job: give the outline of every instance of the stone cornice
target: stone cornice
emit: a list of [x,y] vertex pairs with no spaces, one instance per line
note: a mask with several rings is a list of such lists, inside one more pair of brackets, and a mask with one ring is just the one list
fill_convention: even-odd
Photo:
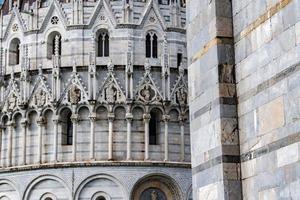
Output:
[[119,161],[91,161],[89,162],[60,162],[56,163],[38,164],[20,166],[16,166],[5,168],[0,169],[0,174],[3,173],[10,173],[24,171],[36,170],[45,169],[68,168],[72,168],[93,167],[123,167],[121,166],[128,167],[158,167],[179,168],[185,168],[190,169],[192,165],[188,162],[172,162],[150,161],[123,161],[125,162]]

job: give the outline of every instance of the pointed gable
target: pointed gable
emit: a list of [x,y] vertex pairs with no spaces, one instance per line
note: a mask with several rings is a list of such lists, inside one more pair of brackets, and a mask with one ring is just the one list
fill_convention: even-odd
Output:
[[154,4],[154,0],[150,0],[147,5],[145,10],[144,11],[142,15],[142,17],[139,23],[143,28],[146,24],[159,24],[162,28],[164,31],[166,28],[166,23],[161,13],[159,8],[155,2]]
[[184,77],[184,70],[182,66],[180,66],[179,70],[179,74],[178,78],[175,83],[171,91],[171,102],[174,104],[180,105],[182,108],[182,106],[186,106],[188,103],[188,86],[186,81]]
[[150,72],[150,68],[149,64],[145,64],[145,71],[144,75],[141,79],[139,83],[135,93],[135,97],[136,101],[148,104],[151,104],[149,103],[155,104],[162,103],[163,97],[160,92],[155,83],[152,77]]
[[57,16],[59,21],[63,23],[62,24],[65,28],[66,29],[69,22],[68,22],[66,14],[63,11],[57,0],[52,0],[48,8],[46,16],[45,15],[44,20],[41,25],[40,30],[44,30],[50,22],[52,17],[55,16]]
[[[98,21],[104,21],[109,22],[114,28],[117,24],[117,22],[113,13],[110,6],[108,4],[105,0],[99,0],[89,20],[87,25],[90,27],[92,27]],[[104,15],[105,19],[104,20],[100,18],[103,18]]]
[[4,40],[7,38],[10,32],[17,32],[21,31],[23,33],[28,30],[24,20],[23,19],[21,15],[18,10],[19,9],[14,8],[12,11],[9,21],[3,36]]
[[29,107],[32,107],[36,108],[41,107],[45,107],[51,105],[52,92],[47,82],[45,77],[40,73],[34,85],[33,89],[29,98],[28,103]]
[[109,71],[107,76],[105,80],[99,90],[99,92],[97,96],[97,100],[101,103],[107,103],[112,104],[116,103],[118,104],[123,103],[126,101],[126,97],[122,89],[116,79],[113,72],[111,71]]
[[87,88],[82,80],[80,76],[77,72],[73,70],[72,74],[67,83],[58,102],[58,104],[68,105],[77,104],[87,103],[88,101],[88,97]]
[[10,81],[8,86],[6,90],[7,92],[5,96],[5,100],[2,105],[2,112],[12,111],[16,109],[21,102],[21,98],[20,91],[18,87],[17,82],[16,82],[13,77]]

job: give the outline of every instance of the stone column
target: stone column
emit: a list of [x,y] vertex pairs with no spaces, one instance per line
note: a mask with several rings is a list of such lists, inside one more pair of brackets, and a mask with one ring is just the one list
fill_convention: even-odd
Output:
[[3,125],[1,126],[0,127],[0,167],[2,168],[3,167],[2,154],[2,146],[3,142],[2,141],[3,131],[5,127]]
[[72,143],[72,160],[75,161],[76,161],[76,156],[77,146],[76,141],[77,143],[77,133],[78,119],[78,115],[76,114],[72,114],[71,118],[73,127],[73,136],[72,140],[73,138]]
[[39,118],[37,122],[38,126],[38,149],[37,153],[38,159],[38,163],[42,163],[42,155],[43,139],[43,131],[44,123],[45,123],[43,118],[41,118],[43,117]]
[[109,125],[108,146],[108,160],[112,160],[113,158],[113,125],[114,117],[114,113],[109,113],[108,116]]
[[21,122],[22,130],[23,134],[22,143],[22,156],[21,165],[26,165],[26,160],[27,144],[27,121],[25,120]]
[[90,118],[90,160],[95,160],[95,125],[96,117],[96,113],[91,113]]
[[144,135],[145,139],[144,137],[145,141],[145,154],[144,158],[145,160],[149,160],[149,123],[151,116],[150,114],[144,114],[143,117],[144,121],[145,137]]
[[180,141],[180,161],[184,161],[185,159],[185,135],[184,124],[184,120],[180,118],[179,122],[180,124],[180,136],[181,134]]
[[10,167],[12,164],[12,139],[14,124],[11,120],[8,124],[8,141],[7,156],[7,167]]
[[58,152],[58,128],[59,120],[58,116],[55,116],[53,119],[54,128],[53,131],[54,129],[53,133],[54,131],[53,136],[54,136],[53,139],[53,161],[54,163],[58,162],[58,154],[57,156]]
[[164,115],[163,118],[165,128],[164,129],[164,159],[165,161],[169,160],[169,152],[168,148],[169,150],[168,135],[168,123],[170,119],[170,116],[168,115]]
[[133,117],[131,113],[127,113],[126,115],[127,125],[127,160],[131,160],[132,159],[131,154],[131,125]]

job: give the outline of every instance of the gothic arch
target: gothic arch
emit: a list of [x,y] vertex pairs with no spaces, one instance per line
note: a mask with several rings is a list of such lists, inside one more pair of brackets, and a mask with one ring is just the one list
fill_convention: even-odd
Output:
[[148,189],[152,188],[156,188],[162,191],[166,196],[168,200],[181,200],[183,199],[183,195],[181,190],[179,186],[174,179],[167,175],[165,174],[157,173],[155,174],[149,174],[139,179],[135,184],[131,192],[130,200],[139,200],[142,193],[143,192]]
[[[30,183],[25,190],[24,194],[22,199],[25,200],[29,200],[30,194],[34,191],[34,187],[35,187],[42,183],[46,181],[53,181],[61,185],[65,191],[67,193],[63,193],[71,200],[72,199],[72,195],[70,190],[66,183],[63,180],[56,176],[48,174],[46,174],[38,177],[31,181]],[[41,197],[46,194],[45,193],[41,193],[43,194],[40,194],[40,198]],[[53,195],[55,195],[54,193]]]
[[[116,193],[121,192],[121,196],[123,197],[123,200],[128,199],[128,193],[120,182],[114,177],[110,175],[103,174],[99,174],[97,175],[93,175],[87,178],[83,181],[81,183],[77,188],[75,191],[74,199],[78,200],[80,199],[80,195],[81,193],[88,184],[98,180],[105,180],[109,181],[117,186],[120,191],[112,190]],[[109,195],[109,193],[105,191],[96,191],[88,198],[92,198],[96,194],[100,192],[103,192],[107,194],[105,195]],[[98,187],[97,188],[98,190]]]

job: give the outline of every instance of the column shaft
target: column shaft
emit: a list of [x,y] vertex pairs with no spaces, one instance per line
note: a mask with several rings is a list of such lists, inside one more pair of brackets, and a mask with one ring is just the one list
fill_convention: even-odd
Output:
[[58,161],[58,156],[57,158],[58,150],[58,119],[54,119],[53,121],[54,123],[54,130],[53,137],[54,135],[53,140],[53,161],[54,163]]
[[144,114],[144,122],[145,134],[144,138],[145,136],[144,140],[145,138],[145,153],[144,158],[145,160],[149,160],[149,122],[151,117],[150,114]]
[[27,122],[25,121],[26,122],[22,122],[22,130],[23,134],[22,143],[22,158],[21,165],[26,165],[27,160],[26,162],[27,143]]
[[181,139],[180,154],[180,160],[183,161],[184,161],[185,157],[185,133],[184,126],[184,122],[182,122],[180,123]]
[[131,160],[131,127],[132,117],[127,117],[127,160]]
[[113,113],[110,113],[108,118],[109,122],[109,129],[108,144],[108,160],[112,160],[113,158],[113,119],[114,121]]
[[94,114],[93,116],[90,117],[90,160],[95,160],[95,122],[96,118]]

